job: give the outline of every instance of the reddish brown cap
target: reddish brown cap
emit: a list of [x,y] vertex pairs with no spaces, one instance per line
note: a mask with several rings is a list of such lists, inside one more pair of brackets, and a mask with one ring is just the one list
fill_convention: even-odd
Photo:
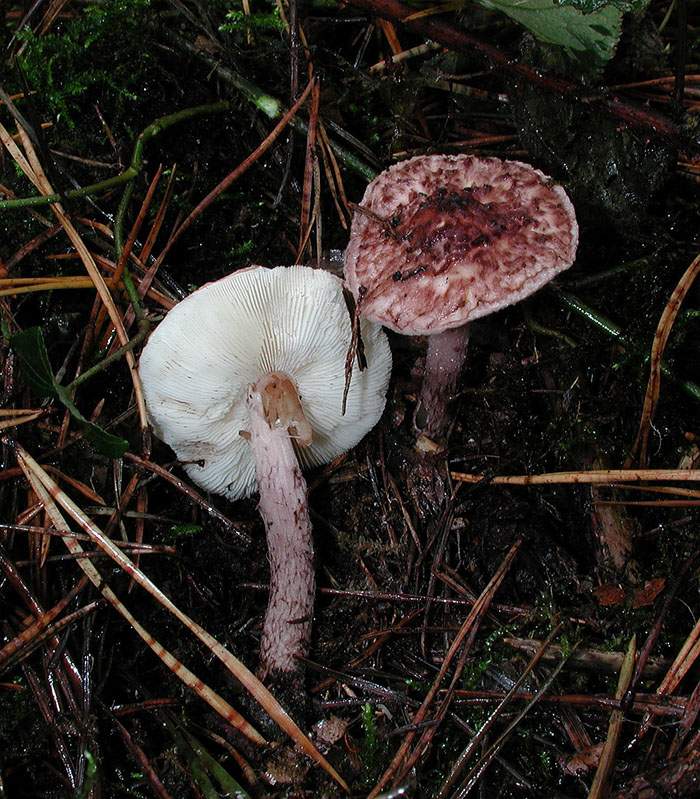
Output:
[[346,283],[361,304],[362,315],[405,335],[435,334],[468,322],[526,298],[574,262],[578,239],[578,227],[572,205],[564,190],[540,171],[524,163],[491,158],[434,155],[417,157],[392,166],[370,183],[354,218],[345,258]]

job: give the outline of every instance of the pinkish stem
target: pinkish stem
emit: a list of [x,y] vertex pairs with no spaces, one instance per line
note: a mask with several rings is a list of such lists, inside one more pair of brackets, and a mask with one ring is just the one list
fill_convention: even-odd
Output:
[[417,430],[434,440],[441,441],[449,425],[448,406],[455,394],[466,358],[469,336],[469,324],[428,336],[428,347],[424,377],[414,417],[414,424]]
[[307,486],[296,457],[290,435],[305,440],[302,430],[306,424],[293,381],[283,375],[270,374],[251,387],[247,402],[250,420],[249,439],[255,461],[258,487],[260,496],[259,509],[266,527],[270,576],[270,590],[261,643],[261,668],[264,678],[292,674],[301,668],[295,656],[306,656],[311,632],[315,591],[313,540],[307,498]]

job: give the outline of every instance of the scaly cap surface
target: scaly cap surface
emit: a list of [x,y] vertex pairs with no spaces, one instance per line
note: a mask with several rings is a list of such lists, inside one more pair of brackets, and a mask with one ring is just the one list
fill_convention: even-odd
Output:
[[361,207],[355,214],[345,258],[345,278],[362,309],[363,315],[398,332],[411,335],[439,333],[495,311],[527,297],[573,263],[578,242],[578,228],[572,204],[563,189],[538,170],[521,162],[464,155],[450,156],[421,156],[393,165],[368,185]]

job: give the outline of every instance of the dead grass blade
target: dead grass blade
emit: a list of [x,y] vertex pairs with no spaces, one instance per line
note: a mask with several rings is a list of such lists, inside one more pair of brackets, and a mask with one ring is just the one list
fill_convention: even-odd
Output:
[[50,278],[43,280],[38,280],[34,283],[16,284],[10,287],[0,287],[0,297],[5,296],[12,296],[45,291],[66,290],[72,290],[93,288],[94,284],[90,278],[80,278],[76,279],[68,278]]
[[639,500],[631,501],[620,500],[616,501],[610,500],[600,500],[595,502],[596,506],[619,506],[669,508],[693,507],[700,506],[700,500]]
[[47,241],[61,231],[61,225],[56,225],[45,230],[23,245],[10,257],[5,261],[4,265],[8,272],[15,267],[28,255],[36,249],[40,247]]
[[0,279],[0,289],[4,290],[14,288],[23,288],[29,286],[38,286],[47,283],[53,283],[64,284],[68,287],[75,283],[78,287],[88,286],[92,284],[89,278],[80,276],[62,276],[36,277],[18,277],[4,278]]
[[447,0],[449,1],[436,5],[434,5],[411,14],[405,17],[402,21],[405,22],[413,21],[450,12],[450,11],[459,10],[464,4],[463,0]]
[[[614,652],[595,649],[585,649],[579,646],[570,656],[567,662],[570,667],[602,673],[619,673],[626,655],[624,652]],[[658,677],[668,669],[670,663],[667,659],[659,657],[649,657],[644,665],[642,674],[646,678]],[[527,653],[534,652],[541,644],[540,640],[511,637],[503,637],[503,643],[514,648]],[[545,651],[543,659],[547,661],[559,660],[564,656],[564,652],[560,646],[552,644]]]
[[[33,695],[35,701],[48,730],[58,757],[65,773],[65,777],[71,789],[71,793],[75,796],[78,788],[72,755],[72,747],[69,746],[65,729],[65,719],[59,719],[58,714],[53,705],[47,691],[42,684],[36,673],[28,664],[24,664],[23,669],[26,682]],[[63,781],[58,771],[59,780]]]
[[[177,173],[177,166],[174,164],[169,174],[168,181],[162,201],[159,206],[152,224],[145,241],[138,255],[139,260],[142,264],[146,265],[151,255],[154,246],[161,229],[174,192],[175,184],[175,180]],[[155,276],[155,271],[149,280],[149,286]],[[148,270],[144,275],[148,277]]]
[[648,441],[653,417],[660,393],[661,377],[661,365],[663,354],[682,303],[700,271],[700,254],[694,259],[681,278],[668,301],[660,318],[655,334],[650,357],[650,375],[644,400],[638,433],[630,457],[634,458],[639,452],[639,462],[642,467],[648,462]]
[[325,128],[321,120],[319,118],[318,132],[320,151],[322,156],[327,182],[332,195],[340,223],[344,230],[348,230],[348,221],[346,215],[347,199],[341,174],[335,155],[330,145]]
[[51,623],[83,589],[88,581],[88,577],[82,577],[75,586],[56,603],[52,608],[35,618],[33,622],[19,633],[0,649],[0,670],[4,669],[9,659],[15,656],[21,649],[29,644],[35,637],[48,628]]
[[150,208],[153,197],[163,172],[163,167],[161,163],[158,168],[148,188],[144,199],[124,245],[111,280],[112,288],[120,281],[123,274],[134,245],[139,233],[144,220]]
[[[611,714],[609,722],[607,738],[603,749],[595,776],[587,799],[603,799],[608,795],[610,778],[614,767],[616,751],[624,717],[624,710],[616,709]],[[635,667],[636,651],[636,637],[632,636],[620,671],[616,693],[616,699],[621,701],[625,695],[631,682]]]
[[[344,668],[346,671],[355,668],[365,661],[381,648],[388,640],[395,636],[396,633],[410,624],[422,613],[422,609],[416,609],[405,616],[401,619],[390,629],[378,632],[372,635],[373,641],[361,654],[351,660]],[[338,681],[338,676],[330,676],[311,688],[309,692],[312,695],[318,694],[326,690]]]
[[[63,692],[70,701],[75,702],[75,696],[82,695],[83,688],[82,675],[72,658],[69,652],[56,635],[50,637],[47,648],[51,661],[54,666],[54,673],[61,683]],[[0,544],[0,568],[5,582],[14,591],[30,614],[35,618],[39,618],[45,612],[12,561],[8,557]],[[27,669],[26,663],[22,668]]]
[[[635,695],[634,701],[627,706],[627,711],[642,714],[648,711],[659,716],[679,718],[684,716],[690,700],[677,696],[659,697],[655,694],[640,693]],[[602,694],[550,694],[539,699],[544,704],[566,707],[590,707],[605,710],[619,709],[621,704],[615,697]],[[454,694],[460,705],[473,704],[483,706],[485,702],[500,702],[506,695],[503,691],[493,690],[475,690],[457,689]],[[510,698],[515,702],[525,702],[531,700],[536,694],[526,691],[519,691]],[[581,741],[574,745],[578,750],[592,745],[589,738],[585,743]]]
[[[419,725],[425,720],[430,706],[439,690],[440,686],[461,646],[467,636],[473,628],[475,623],[486,611],[507,573],[521,545],[519,540],[511,548],[496,572],[472,608],[454,639],[444,659],[438,674],[411,722],[412,726]],[[403,767],[408,758],[411,745],[416,735],[416,730],[409,731],[390,764],[378,782],[369,794],[368,799],[375,799],[387,784]]]
[[241,542],[247,545],[252,543],[250,537],[238,528],[235,523],[221,513],[217,509],[192,487],[159,465],[131,453],[125,452],[123,458],[150,472],[157,475],[173,485],[214,518],[223,524],[227,531],[237,535]]
[[93,503],[103,506],[107,504],[104,498],[83,482],[66,474],[54,466],[47,465],[45,468],[47,472],[67,483]]
[[49,30],[62,11],[64,7],[68,4],[69,0],[51,0],[40,21],[38,32],[41,36],[45,35]]
[[[150,208],[155,190],[162,174],[162,165],[160,165],[156,175],[149,186],[146,196],[125,244],[119,262],[115,265],[113,275],[111,279],[113,286],[117,284],[130,258],[133,258],[133,247],[145,217]],[[174,166],[170,174],[163,199],[157,211],[146,240],[139,254],[137,263],[146,265],[165,217],[173,193],[176,170]],[[156,260],[148,269],[144,269],[142,277],[136,284],[136,291],[142,300],[148,293],[152,294],[151,286],[161,262]],[[137,312],[131,302],[124,316],[124,328],[129,331],[137,316]],[[107,331],[102,338],[102,348],[107,347],[111,337],[111,331]],[[117,342],[113,340],[109,352],[114,352],[117,347]]]
[[150,761],[143,750],[133,739],[130,733],[117,717],[113,715],[112,719],[116,727],[119,732],[126,747],[139,767],[145,775],[154,795],[158,799],[172,799],[171,795],[163,785]]
[[[104,603],[99,598],[64,616],[44,630],[35,630],[33,637],[11,655],[1,661],[0,667],[3,671],[14,667],[25,660],[48,640],[61,633],[82,619],[98,610]],[[32,565],[36,565],[36,560],[27,562]]]
[[[66,214],[60,203],[51,204],[51,210],[58,219],[79,255],[104,305],[107,309],[122,346],[126,346],[129,340],[120,315],[109,290],[91,254],[85,245],[80,235]],[[18,130],[25,153],[24,155],[14,142],[5,127],[0,123],[0,139],[30,181],[46,196],[55,193],[39,162],[32,144],[25,130],[20,126]],[[148,427],[146,408],[135,359],[133,352],[126,350],[124,354],[130,372],[142,431]]]
[[46,413],[43,409],[23,416],[19,415],[13,416],[7,419],[0,420],[0,430],[5,430],[5,429],[21,425],[33,421]]
[[396,55],[402,52],[404,48],[402,46],[400,42],[394,26],[390,21],[379,18],[376,23],[382,31],[391,50],[393,55]]
[[[150,286],[157,270],[154,265],[145,271],[140,280],[136,279],[136,286],[139,294],[142,298],[146,296],[168,310],[174,307],[178,301],[169,296],[164,294]],[[113,262],[103,256],[96,255],[95,259],[98,264],[107,271],[114,271],[115,265]],[[128,315],[133,313],[133,309],[130,308],[126,317],[133,320],[133,316]],[[138,266],[141,262],[132,255],[132,259]]]
[[[49,494],[70,515],[101,549],[105,552],[130,576],[199,639],[226,667],[277,724],[306,754],[326,771],[344,790],[348,790],[347,784],[286,712],[271,693],[250,670],[211,635],[182,611],[108,538],[56,484],[47,473],[19,444],[14,444],[16,456],[25,473],[32,475],[32,483],[43,487],[42,500]],[[246,727],[252,740],[263,741],[262,737],[244,720],[240,720]],[[81,569],[90,564],[86,559],[80,559]],[[71,546],[80,546],[74,539],[70,539]],[[175,673],[179,675],[183,667],[181,663]],[[52,519],[58,530],[62,528]],[[59,513],[59,521],[65,525]]]
[[544,696],[566,663],[567,658],[565,656],[558,664],[523,710],[521,710],[491,746],[487,750],[479,761],[470,771],[457,792],[453,795],[453,799],[465,799],[494,759],[496,759],[502,747],[521,721],[529,712]]
[[[139,262],[145,265],[148,261],[163,223],[173,195],[175,183],[176,167],[173,166],[167,184],[164,197],[159,207],[146,240],[139,254]],[[137,285],[137,292],[142,299],[149,294],[154,299],[156,292],[151,287],[159,268],[162,263],[162,259],[154,259],[153,263],[146,269],[144,269],[143,275]],[[137,314],[133,307],[130,307],[125,316],[125,327],[129,330]],[[176,304],[172,302],[168,310]]]
[[[621,490],[633,492],[641,492],[655,494],[663,494],[682,497],[700,499],[700,490],[687,488],[676,486],[651,486],[625,485],[620,487],[616,490]],[[603,500],[595,500],[599,502]]]
[[[478,611],[458,658],[453,671],[453,675],[443,697],[434,714],[430,724],[422,733],[417,744],[413,747],[413,751],[404,764],[400,773],[396,777],[395,782],[405,780],[420,758],[425,757],[432,742],[447,714],[454,697],[455,688],[463,673],[466,660],[479,629],[490,607],[493,597],[493,593],[488,601],[481,603]],[[427,613],[424,613],[424,623],[427,619]],[[422,635],[426,630],[424,625]]]
[[[87,577],[116,611],[124,618],[147,645],[183,683],[189,687],[214,709],[218,714],[250,740],[258,745],[266,743],[264,739],[242,716],[221,697],[207,686],[160,644],[133,616],[114,593],[104,582],[99,572],[88,559],[79,556],[85,552],[75,538],[65,535],[63,540],[70,553],[76,556],[76,561]],[[54,483],[55,488],[46,487],[41,479],[41,468],[28,456],[17,450],[18,462],[33,489],[40,498],[55,528],[62,532],[69,533],[70,529],[52,498],[54,493],[58,496],[61,492]]]

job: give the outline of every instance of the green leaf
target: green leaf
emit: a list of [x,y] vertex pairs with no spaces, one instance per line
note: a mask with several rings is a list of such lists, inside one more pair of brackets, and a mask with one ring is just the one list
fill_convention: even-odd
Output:
[[121,457],[128,448],[128,443],[125,439],[112,435],[88,420],[80,413],[66,389],[56,382],[51,366],[42,330],[38,327],[33,327],[10,336],[10,344],[20,361],[23,373],[31,387],[43,398],[56,396],[80,424],[86,438],[100,453],[113,458]]
[[613,55],[621,34],[623,9],[614,4],[608,4],[588,13],[573,5],[563,5],[553,0],[478,0],[484,7],[504,13],[528,29],[540,40],[546,43],[564,47],[575,56],[590,57],[599,64],[607,62]]
[[56,393],[58,397],[71,414],[82,426],[85,436],[93,445],[97,451],[109,457],[120,458],[128,448],[129,444],[127,440],[109,433],[85,418],[74,404],[65,387],[56,384]]
[[624,12],[631,12],[634,14],[642,13],[648,6],[651,0],[557,0],[560,5],[570,5],[586,13],[596,11],[604,7],[612,1],[613,5],[619,8]]
[[55,395],[56,385],[42,331],[39,327],[32,327],[10,336],[10,345],[20,360],[23,373],[31,387],[43,398]]
[[203,528],[200,524],[186,523],[174,525],[169,529],[169,534],[172,538],[176,538],[195,535],[201,533]]

